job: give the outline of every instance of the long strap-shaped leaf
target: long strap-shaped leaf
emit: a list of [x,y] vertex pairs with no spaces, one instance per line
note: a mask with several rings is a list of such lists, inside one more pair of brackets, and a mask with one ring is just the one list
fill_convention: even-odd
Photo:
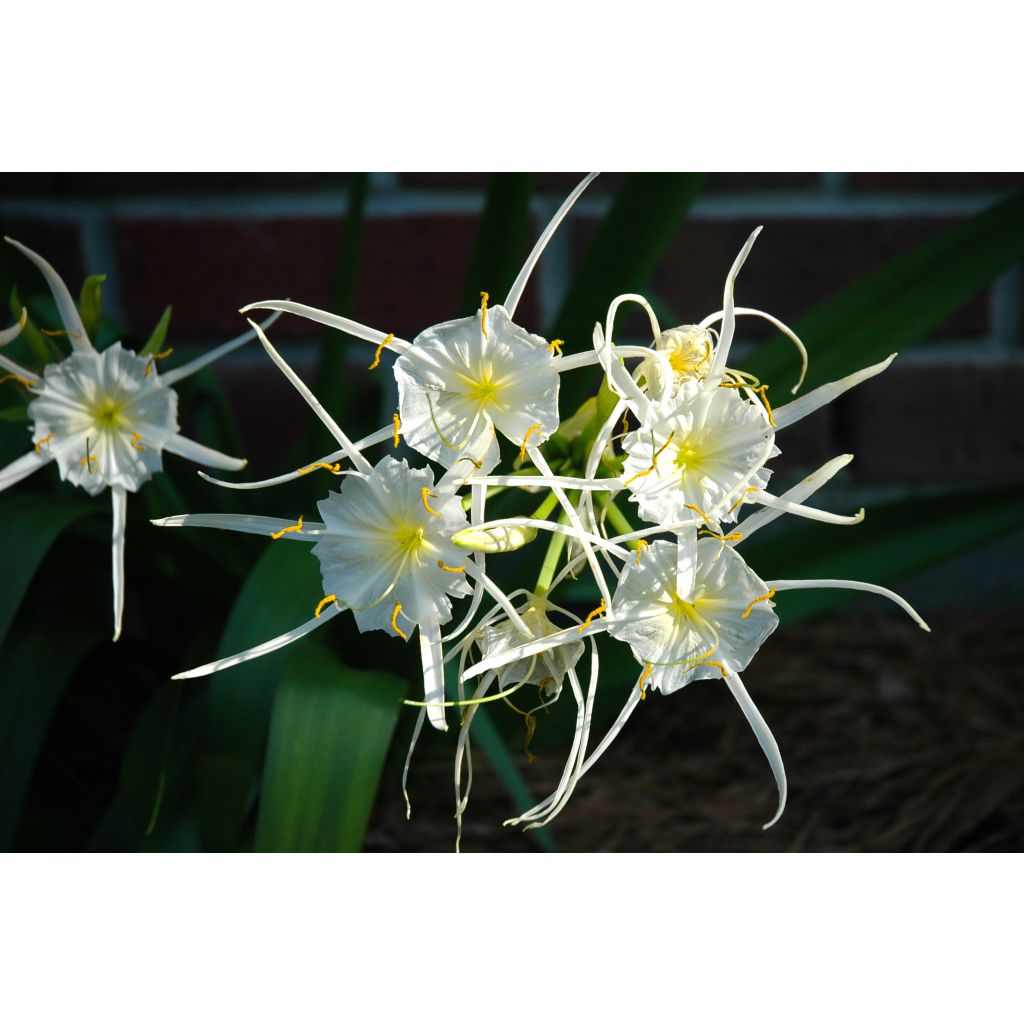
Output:
[[356,670],[345,667],[325,646],[312,642],[294,650],[289,659],[274,700],[256,835],[256,850],[267,852],[348,852],[360,850],[389,746],[408,684],[385,672]]
[[[810,363],[805,389],[843,376],[919,341],[1024,255],[1024,193],[1020,193],[947,230],[901,256],[816,307],[792,326],[808,348]],[[790,347],[777,342],[756,353],[742,366],[782,390],[796,379],[799,367]]]

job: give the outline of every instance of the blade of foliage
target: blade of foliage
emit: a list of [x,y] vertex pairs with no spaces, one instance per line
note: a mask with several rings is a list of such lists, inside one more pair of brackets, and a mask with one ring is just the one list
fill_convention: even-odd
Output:
[[78,306],[83,325],[89,337],[94,340],[97,336],[100,323],[101,311],[101,291],[107,275],[101,274],[87,277],[82,286]]
[[0,505],[0,519],[4,527],[4,540],[0,547],[0,649],[11,623],[39,567],[53,543],[65,528],[94,510],[96,506],[86,501],[69,497],[59,502],[41,494],[11,494]]
[[146,343],[141,348],[138,353],[140,357],[146,357],[157,354],[162,350],[166,340],[173,308],[169,304],[163,312]]
[[530,201],[533,175],[528,173],[495,173],[491,177],[458,316],[471,316],[480,305],[480,291],[489,291],[492,303],[501,302],[516,278],[523,261],[530,224]]
[[[243,825],[255,798],[275,690],[288,652],[287,648],[215,674],[209,681],[205,727],[200,748],[200,831],[207,846],[214,850],[236,849]],[[318,566],[307,545],[272,541],[244,584],[234,604],[219,645],[217,656],[235,654],[276,636],[310,617],[322,592]]]
[[100,638],[72,629],[62,629],[58,644],[49,631],[36,631],[10,644],[5,655],[3,671],[0,675],[0,849],[9,851],[25,793],[53,712],[74,669]]
[[[804,390],[845,375],[918,342],[1024,255],[1024,193],[1020,193],[945,231],[865,277],[808,313],[792,326],[808,348],[810,365]],[[743,367],[780,388],[794,383],[799,366],[789,342],[780,338],[745,362]]]
[[[617,294],[642,291],[687,214],[704,181],[704,174],[687,173],[683,174],[632,174],[628,175],[583,259],[547,337],[566,339],[566,352],[588,350],[594,326]],[[573,408],[586,396],[591,383],[585,374],[567,374],[561,384],[566,407]]]
[[344,666],[329,649],[317,643],[310,643],[290,654],[273,705],[256,836],[256,850],[267,852],[351,852],[360,850],[389,746],[407,687],[406,682],[385,672],[359,671]]
[[[769,534],[770,526],[742,547],[743,555],[763,578],[819,578],[852,579],[888,585],[1021,528],[1024,523],[1024,487],[947,492],[870,507],[862,525],[840,529],[826,524],[806,523],[778,535]],[[778,596],[778,611],[785,623],[807,618],[866,596],[846,590],[792,591]]]

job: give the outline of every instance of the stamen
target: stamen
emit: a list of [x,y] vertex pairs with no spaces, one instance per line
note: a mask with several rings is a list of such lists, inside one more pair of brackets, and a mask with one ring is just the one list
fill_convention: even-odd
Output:
[[368,369],[372,370],[376,369],[380,362],[380,358],[382,350],[389,345],[394,338],[394,333],[389,333],[381,343],[377,346],[373,362],[369,365]]
[[[528,762],[532,763],[536,756],[528,749],[532,739],[536,728],[537,722],[532,713],[523,711],[510,701],[506,699],[505,703],[513,710],[524,717],[526,730],[524,742],[524,752],[527,756]],[[503,692],[501,696],[507,698],[512,689]]]
[[337,603],[337,596],[332,594],[324,597],[317,605],[314,613],[315,618],[319,618],[322,612],[326,606],[332,603]]
[[462,461],[468,461],[472,463],[477,470],[482,469],[483,461],[476,460],[469,456],[463,456],[456,460],[456,464]]
[[430,491],[429,487],[424,486],[421,490],[421,500],[423,505],[427,512],[439,519],[443,518],[440,514],[430,507],[427,501],[427,497],[437,497]]
[[640,696],[641,700],[646,700],[646,695],[644,683],[646,679],[650,676],[653,671],[653,667],[651,663],[647,663],[643,671],[638,680],[638,684],[640,691]]
[[636,546],[636,564],[638,568],[640,565],[640,560],[642,552],[650,546],[645,539],[638,539]]
[[668,436],[664,444],[653,454],[651,464],[647,470],[639,472],[624,482],[623,486],[626,487],[631,483],[637,479],[647,476],[655,470],[657,458],[668,448],[674,438],[674,429]]
[[416,707],[466,707],[505,699],[509,695],[525,685],[525,680],[505,690],[482,697],[463,700],[425,702],[404,699],[403,704]]
[[135,450],[141,452],[147,450],[146,446],[142,443],[142,439],[140,434],[136,432],[132,434],[129,442],[131,447]]
[[76,331],[56,330],[49,330],[40,328],[40,333],[41,333],[49,337],[54,337],[67,336],[73,338],[74,340],[78,340],[80,336],[80,332]]
[[755,393],[759,395],[765,407],[768,417],[769,424],[774,427],[776,425],[774,421],[772,409],[766,395],[769,385],[764,384],[754,390]]
[[270,535],[271,539],[276,540],[281,539],[285,534],[293,532],[298,533],[302,532],[303,521],[303,517],[301,514],[296,524],[284,528]]
[[56,437],[55,433],[51,433],[43,438],[34,445],[34,450],[37,454],[41,454],[42,447],[47,444]]
[[437,422],[430,393],[427,393],[428,408],[433,426],[439,438],[445,446],[454,451],[462,450],[469,442],[469,437],[462,445],[457,445],[450,442],[444,435]]
[[709,526],[713,525],[711,520],[704,511],[694,504],[685,504],[684,508],[688,509],[695,512],[704,519],[704,520]]
[[394,446],[396,449],[399,445],[400,439],[401,421],[399,416],[397,413],[393,415],[393,434]]
[[487,338],[487,325],[486,321],[487,309],[487,305],[489,301],[489,293],[483,291],[480,293],[481,301],[481,323],[483,336]]
[[561,355],[561,349],[565,342],[561,339],[554,339],[548,344],[548,353],[556,353]]
[[526,455],[526,450],[530,436],[536,431],[543,431],[542,423],[535,423],[526,431],[519,453],[519,459],[525,459]]
[[628,409],[623,412],[621,423],[621,428],[620,432],[623,436],[628,432],[629,428],[629,421],[628,423],[629,414]]
[[606,611],[606,604],[603,598],[602,599],[599,606],[591,611],[581,625],[579,626],[578,631],[582,633],[590,624],[594,618],[602,614]]
[[702,529],[698,531],[698,536],[709,536],[722,542],[731,541],[737,541],[742,539],[743,534],[739,532],[735,532],[723,535],[712,530]]
[[34,383],[26,377],[13,373],[9,373],[0,378],[0,384],[9,381],[14,381],[21,384],[26,388],[30,388],[34,387]]
[[396,634],[400,636],[404,640],[408,640],[408,635],[397,625],[397,619],[402,609],[402,605],[396,602],[391,621],[391,627]]
[[155,361],[162,360],[173,354],[174,348],[170,347],[162,352],[154,354],[150,356],[146,366],[145,377],[149,376],[153,368]]
[[304,475],[319,469],[325,469],[336,475],[340,474],[341,470],[341,463],[336,463],[332,464],[324,462],[317,462],[305,467],[301,468],[296,471],[299,475]]
[[727,515],[731,515],[745,500],[744,496],[749,493],[755,492],[759,489],[755,487],[747,487],[742,493],[740,497],[730,508],[727,513]]
[[87,437],[86,440],[86,455],[79,461],[79,465],[86,465],[90,474],[96,471],[97,458],[90,453],[90,447],[91,439]]
[[451,567],[445,564],[442,559],[437,562],[438,567],[447,572],[452,573],[464,573],[466,570],[464,566],[458,567]]
[[717,667],[725,676],[726,670],[723,664],[719,662],[710,660],[697,662],[693,667],[696,668],[705,665]]
[[758,597],[751,601],[744,613],[741,616],[742,620],[748,618],[755,605],[763,601],[770,601],[776,594],[776,589],[770,589],[767,593]]

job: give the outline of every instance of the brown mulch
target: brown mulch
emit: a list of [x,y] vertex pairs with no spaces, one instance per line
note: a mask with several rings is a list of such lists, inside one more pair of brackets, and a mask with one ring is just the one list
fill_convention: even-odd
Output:
[[[743,677],[784,752],[790,796],[782,821],[764,833],[760,826],[775,813],[775,792],[770,770],[738,709],[721,683],[699,682],[670,697],[654,696],[639,707],[609,752],[583,780],[550,831],[559,851],[1002,851],[1024,849],[1024,670],[1021,666],[1020,616],[1002,611],[998,621],[981,614],[933,616],[931,635],[900,618],[846,612],[790,627],[770,639]],[[453,844],[451,757],[455,745],[446,738],[417,753],[410,778],[415,812],[408,822],[400,790],[386,777],[370,825],[366,849],[378,851],[451,851]],[[480,755],[463,833],[463,851],[536,851],[531,837],[500,823],[518,811],[485,759]],[[537,797],[549,793],[561,772],[566,751],[549,751],[530,763],[520,754],[519,764]]]

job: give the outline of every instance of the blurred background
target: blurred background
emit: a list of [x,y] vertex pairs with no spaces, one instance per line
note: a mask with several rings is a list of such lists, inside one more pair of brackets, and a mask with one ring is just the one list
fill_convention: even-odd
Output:
[[[784,819],[764,833],[776,800],[768,765],[723,685],[703,682],[644,704],[550,829],[524,835],[500,825],[558,782],[568,743],[569,707],[541,717],[527,756],[521,717],[483,714],[463,850],[1020,850],[1024,824],[1024,671],[1021,667],[1024,529],[1024,423],[1015,406],[1024,380],[1024,174],[757,174],[602,174],[556,234],[531,279],[516,321],[579,352],[616,293],[641,290],[656,305],[663,327],[691,323],[720,308],[723,277],[752,228],[765,227],[737,283],[737,302],[768,311],[798,329],[811,354],[807,389],[900,351],[891,369],[783,434],[774,491],[843,451],[857,457],[818,502],[841,513],[867,506],[866,523],[850,530],[788,521],[743,554],[761,576],[845,576],[894,586],[931,621],[927,635],[885,602],[829,592],[795,592],[778,606],[783,623],[744,676],[785,756],[791,793]],[[9,627],[0,662],[0,841],[19,850],[452,849],[452,734],[422,736],[409,777],[414,814],[407,822],[399,777],[416,713],[398,702],[419,688],[416,654],[337,619],[304,654],[280,656],[203,681],[170,683],[173,672],[269,638],[305,619],[320,593],[317,572],[252,537],[151,529],[149,516],[230,509],[286,517],[312,513],[324,480],[238,495],[198,481],[191,466],[172,458],[129,505],[125,638],[109,644],[109,498],[102,496],[32,549],[42,508],[87,500],[48,469],[0,495],[7,550],[0,565],[0,626]],[[297,174],[0,175],[0,228],[49,259],[75,294],[88,275],[105,274],[100,340],[142,346],[169,305],[173,364],[242,332],[241,304],[287,296],[410,339],[428,325],[472,312],[485,288],[498,303],[537,235],[581,174]],[[248,479],[275,475],[323,455],[334,444],[258,346],[248,346],[180,389],[183,433],[249,459]],[[270,332],[275,344],[353,436],[390,422],[397,401],[389,372],[367,373],[372,350],[296,317],[283,317]],[[769,325],[745,320],[730,362],[771,382],[774,405],[796,380],[797,360]],[[0,293],[13,318],[23,301],[39,327],[58,327],[41,278],[9,245],[0,251]],[[0,395],[0,465],[28,449],[23,397],[8,383]],[[636,676],[634,664],[607,645],[600,711],[608,721]],[[597,384],[583,372],[562,386],[564,420]],[[643,340],[644,322],[625,319],[618,338]],[[9,351],[29,364],[39,353],[21,339]]]

